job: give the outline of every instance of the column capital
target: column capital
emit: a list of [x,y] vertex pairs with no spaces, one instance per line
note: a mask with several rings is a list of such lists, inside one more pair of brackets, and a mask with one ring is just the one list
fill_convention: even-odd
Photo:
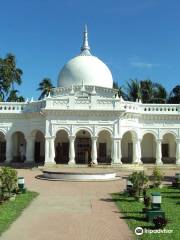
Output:
[[122,139],[122,137],[112,137],[112,140],[116,140],[121,141]]
[[27,134],[26,136],[25,134],[25,139],[28,140],[34,140],[35,138],[35,136],[30,135],[32,134]]
[[55,137],[56,136],[45,136],[45,139],[48,140],[52,140],[53,139],[54,141]]
[[74,135],[70,135],[69,138],[69,140],[73,141],[74,139],[75,141],[76,136]]
[[159,138],[155,140],[156,142],[157,143],[161,143],[163,139],[161,138]]
[[91,139],[95,141],[96,140],[99,138],[96,136],[92,136]]

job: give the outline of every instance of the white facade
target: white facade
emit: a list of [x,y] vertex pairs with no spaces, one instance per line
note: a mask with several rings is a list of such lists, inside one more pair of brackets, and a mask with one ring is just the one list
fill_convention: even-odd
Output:
[[[77,77],[73,87],[71,80],[67,80],[65,85],[54,89],[51,95],[40,101],[32,101],[24,103],[0,103],[0,162],[4,163],[8,163],[12,161],[30,163],[34,162],[38,163],[42,162],[46,164],[86,164],[93,162],[96,164],[119,164],[130,163],[139,164],[152,163],[161,165],[171,163],[180,164],[180,104],[143,104],[140,102],[129,102],[117,97],[117,91],[109,87],[99,86],[103,79],[100,79],[97,85],[94,81],[87,82],[82,79]],[[85,31],[84,43],[81,53],[85,57],[91,57],[87,40],[87,31]],[[107,77],[107,84],[112,84],[112,76]],[[20,150],[24,146],[24,157]],[[82,64],[77,64],[77,68],[82,67]],[[63,85],[63,82],[59,83],[59,87]],[[103,77],[103,73],[98,75]]]

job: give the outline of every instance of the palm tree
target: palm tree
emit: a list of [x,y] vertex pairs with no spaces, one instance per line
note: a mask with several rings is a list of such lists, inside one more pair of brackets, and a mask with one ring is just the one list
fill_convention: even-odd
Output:
[[125,101],[127,98],[127,97],[124,91],[123,92],[123,87],[118,85],[118,82],[113,82],[113,88],[118,90],[118,96],[123,98]]
[[167,99],[167,95],[168,95],[166,90],[161,84],[153,82],[152,81],[148,79],[149,80],[141,80],[140,83],[141,90],[140,88],[141,94],[141,98],[143,103],[165,103]]
[[25,101],[24,97],[20,96],[18,96],[18,92],[20,91],[17,90],[11,90],[7,99],[8,102],[24,102]]
[[131,79],[129,80],[131,81],[127,82],[127,87],[125,88],[126,92],[127,98],[129,101],[136,101],[136,99],[141,99],[141,87],[139,82],[136,78],[135,80]]
[[127,84],[126,90],[127,98],[130,101],[136,101],[136,99],[142,99],[140,100],[144,103],[166,103],[168,94],[167,93],[166,89],[160,84],[155,82],[152,82],[150,79],[138,81],[137,79],[133,80],[131,79]]
[[21,79],[23,72],[21,69],[16,67],[16,59],[14,55],[12,54],[7,54],[5,58],[0,58],[0,92],[1,100],[5,101],[5,96],[9,95],[11,90],[15,90],[14,87],[15,83],[16,84],[20,85],[22,83],[22,79]]
[[176,85],[172,90],[170,93],[168,101],[169,103],[180,104],[180,85]]
[[39,100],[43,99],[46,95],[47,97],[50,92],[51,94],[52,88],[54,88],[53,83],[52,85],[51,79],[47,78],[44,78],[39,84],[39,88],[36,90],[41,91],[41,93],[39,97]]

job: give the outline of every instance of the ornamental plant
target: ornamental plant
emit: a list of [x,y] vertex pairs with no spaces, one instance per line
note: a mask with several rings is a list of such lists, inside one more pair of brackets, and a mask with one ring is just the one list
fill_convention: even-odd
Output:
[[142,172],[134,172],[130,175],[128,179],[132,182],[133,186],[134,194],[137,198],[139,198],[144,187],[147,183],[148,182],[148,178],[145,174],[144,171],[140,171]]
[[155,228],[158,229],[162,229],[166,226],[168,222],[166,218],[161,216],[156,216],[158,217],[153,218],[153,223],[155,224]]
[[158,167],[154,167],[152,175],[152,180],[154,188],[155,187],[159,187],[161,185],[163,178],[164,180],[164,175]]
[[17,171],[15,169],[8,167],[2,167],[0,170],[0,182],[1,194],[0,192],[1,196],[1,199],[5,199],[6,197],[9,198],[14,190],[17,186]]

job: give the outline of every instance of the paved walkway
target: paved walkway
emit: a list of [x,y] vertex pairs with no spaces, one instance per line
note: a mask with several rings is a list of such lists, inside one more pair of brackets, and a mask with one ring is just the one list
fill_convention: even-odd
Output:
[[56,182],[40,180],[36,179],[35,176],[40,174],[40,171],[24,170],[18,170],[20,176],[25,176],[27,189],[39,192],[40,194],[22,214],[0,238],[2,240],[132,240],[132,234],[124,220],[120,218],[120,214],[115,205],[111,200],[110,193],[117,192],[125,188],[125,180],[121,180],[109,182]]

